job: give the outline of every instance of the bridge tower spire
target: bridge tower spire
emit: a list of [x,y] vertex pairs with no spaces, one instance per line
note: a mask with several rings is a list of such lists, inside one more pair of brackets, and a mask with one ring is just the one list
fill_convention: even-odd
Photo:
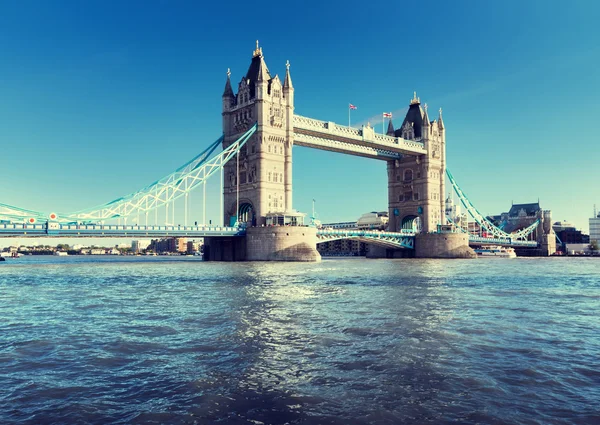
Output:
[[231,160],[224,168],[224,220],[227,225],[237,219],[250,225],[260,226],[266,223],[266,214],[284,212],[292,209],[292,159],[294,102],[293,89],[289,72],[289,62],[286,68],[286,77],[283,85],[278,75],[272,76],[267,66],[262,48],[257,41],[248,70],[241,79],[236,93],[231,92],[231,103],[228,108],[226,100],[230,99],[226,84],[223,106],[223,148],[227,147],[256,122],[258,126],[257,131],[240,151],[239,166],[239,209],[237,205],[238,176],[237,161]]
[[388,123],[388,127],[386,135],[390,136],[394,136],[395,134],[394,125],[393,127],[392,119],[390,118]]

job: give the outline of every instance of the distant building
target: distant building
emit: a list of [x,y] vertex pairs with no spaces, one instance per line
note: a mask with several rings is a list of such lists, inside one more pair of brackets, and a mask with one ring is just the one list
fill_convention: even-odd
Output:
[[153,251],[157,253],[172,253],[177,252],[177,246],[175,238],[164,238],[162,239],[152,240],[150,244],[147,249]]
[[185,251],[189,254],[193,254],[197,252],[202,252],[203,243],[203,239],[200,239],[202,240],[198,242],[194,241],[188,241],[187,244],[187,251]]
[[146,250],[149,246],[151,242],[150,240],[133,240],[131,244],[132,251],[135,253],[139,253]]
[[587,255],[591,254],[591,250],[590,249],[589,244],[580,244],[574,243],[572,244],[564,244],[565,248],[565,254],[570,255]]
[[562,245],[561,250],[566,253],[570,253],[571,251],[578,250],[577,245],[589,244],[589,236],[584,234],[579,230],[578,230],[569,222],[563,221],[561,222],[555,222],[552,227],[558,239]]
[[589,219],[589,234],[590,244],[593,240],[594,241],[599,244],[600,244],[600,214],[599,212],[596,216]]
[[186,252],[187,250],[187,238],[176,238],[175,241],[176,247],[176,251],[182,253]]

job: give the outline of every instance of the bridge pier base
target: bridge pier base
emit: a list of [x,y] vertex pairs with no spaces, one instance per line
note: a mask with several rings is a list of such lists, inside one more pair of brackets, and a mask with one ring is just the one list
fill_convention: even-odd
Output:
[[317,239],[316,236],[316,228],[312,227],[280,226],[272,227],[258,227],[248,228],[246,232],[246,239],[247,261],[285,261],[308,262],[317,262],[321,260],[321,256],[316,248]]
[[469,242],[468,235],[464,233],[422,233],[415,236],[415,258],[476,258],[476,254],[469,246]]
[[204,241],[204,253],[203,257],[205,261],[281,261],[314,262],[320,261],[321,257],[316,248],[316,228],[308,227],[281,226],[273,227],[254,227],[246,229],[246,237],[206,237]]
[[204,237],[204,244],[203,261],[244,261],[246,258],[246,242],[244,237]]

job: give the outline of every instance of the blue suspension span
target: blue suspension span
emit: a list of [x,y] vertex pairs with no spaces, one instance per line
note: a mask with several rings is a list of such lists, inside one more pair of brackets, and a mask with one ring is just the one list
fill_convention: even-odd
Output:
[[[223,135],[202,152],[167,176],[149,185],[138,191],[98,206],[70,213],[59,213],[56,221],[63,223],[73,222],[86,223],[101,223],[107,220],[119,218],[126,218],[134,215],[145,214],[158,208],[168,205],[172,205],[174,201],[185,195],[219,171],[223,169],[224,164],[237,154],[257,129],[256,122],[251,128],[216,156],[210,157],[223,141]],[[27,210],[5,204],[0,204],[0,220],[5,219],[9,221],[24,221],[30,218],[41,221],[45,221],[49,218],[48,214],[39,211]]]
[[487,219],[484,215],[479,212],[459,186],[450,171],[447,168],[446,173],[450,182],[464,207],[468,210],[467,211],[479,225],[494,236],[494,238],[517,240],[525,240],[538,226],[540,222],[539,219],[526,228],[514,233],[508,233],[497,227]]

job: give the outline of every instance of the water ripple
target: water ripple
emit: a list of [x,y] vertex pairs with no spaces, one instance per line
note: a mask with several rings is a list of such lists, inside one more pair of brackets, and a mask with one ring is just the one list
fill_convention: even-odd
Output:
[[478,261],[327,259],[318,264],[208,263],[186,258],[23,258],[0,265],[0,423],[17,424],[115,423],[120,424],[401,424],[480,423],[509,424],[589,424],[600,422],[597,402],[600,398],[600,316],[598,312],[600,292],[596,263],[585,259],[530,259]]

